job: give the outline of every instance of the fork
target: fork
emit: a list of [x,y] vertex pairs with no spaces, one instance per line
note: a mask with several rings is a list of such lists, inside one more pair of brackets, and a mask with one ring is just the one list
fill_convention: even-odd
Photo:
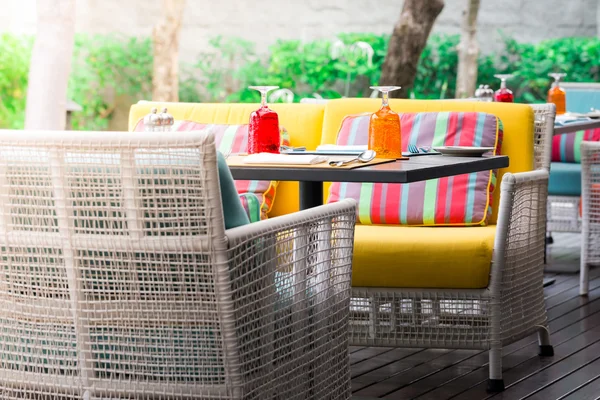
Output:
[[414,154],[418,154],[420,152],[418,147],[416,145],[412,144],[408,144],[408,146],[407,148],[410,153]]

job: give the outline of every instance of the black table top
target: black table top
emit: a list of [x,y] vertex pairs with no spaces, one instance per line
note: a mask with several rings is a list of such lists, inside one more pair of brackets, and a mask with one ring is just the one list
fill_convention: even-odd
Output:
[[567,124],[559,126],[560,125],[555,125],[554,131],[554,135],[576,132],[582,130],[586,130],[591,129],[600,128],[600,119],[593,119],[593,120],[571,123]]
[[361,182],[384,183],[407,183],[494,169],[503,168],[509,166],[509,160],[507,156],[474,157],[454,157],[438,155],[428,155],[415,157],[405,160],[353,169],[337,169],[329,167],[317,168],[308,168],[300,166],[290,167],[274,166],[229,166],[235,180],[260,180],[295,181],[330,182]]

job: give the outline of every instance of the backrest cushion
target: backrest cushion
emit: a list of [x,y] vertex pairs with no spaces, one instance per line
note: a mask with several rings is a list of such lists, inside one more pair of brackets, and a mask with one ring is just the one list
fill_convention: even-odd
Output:
[[[480,102],[453,100],[422,100],[390,99],[390,108],[399,113],[434,112],[483,112],[496,116],[502,121],[503,129],[502,154],[509,157],[510,165],[499,170],[497,179],[500,183],[505,172],[517,173],[534,170],[534,112],[531,106],[524,104],[512,103]],[[341,123],[345,116],[358,113],[377,111],[381,106],[381,99],[350,98],[330,100],[326,105],[323,121],[323,135],[321,144],[332,144],[336,142],[337,136]],[[499,203],[500,190],[495,190],[492,204],[493,210],[489,223],[494,225],[498,214],[496,208]],[[325,197],[328,193],[329,183],[324,186]]]
[[564,83],[560,85],[566,90],[566,107],[569,112],[584,113],[589,113],[591,108],[600,109],[600,86],[596,83],[590,84],[588,88],[584,87],[585,84],[572,84]]
[[[382,224],[463,226],[480,225],[487,225],[491,212],[492,193],[495,187],[497,171],[483,171],[474,173],[407,184],[351,183],[333,183],[330,188],[328,202],[335,202],[345,198],[354,198],[358,203],[358,221],[363,224]],[[400,115],[402,135],[402,150],[406,152],[408,144],[419,146],[471,146],[494,147],[494,154],[500,154],[502,139],[502,125],[498,118],[490,114],[470,112],[432,112],[430,113],[405,113]],[[368,143],[369,114],[360,114],[346,117],[343,121],[336,143],[340,145],[364,145]]]
[[[143,101],[131,106],[129,117],[129,130],[134,129],[135,125],[153,108],[161,109],[166,106],[176,120],[184,120],[207,124],[248,124],[250,113],[258,108],[259,104],[243,103],[176,103]],[[278,113],[280,125],[285,126],[290,135],[290,145],[295,146],[305,146],[310,150],[314,150],[321,142],[322,129],[325,104],[272,103],[268,106]],[[283,181],[278,184],[277,202],[276,200],[269,215],[274,216],[288,214],[299,210],[299,193],[298,182]]]
[[552,162],[558,162],[581,163],[581,157],[580,146],[582,141],[600,141],[600,128],[595,128],[597,129],[583,130],[554,136],[552,146]]
[[[226,156],[232,153],[242,153],[247,152],[248,144],[248,125],[208,124],[203,124],[190,121],[176,120],[175,124],[172,129],[174,131],[189,131],[208,130],[214,134],[215,138],[216,149]],[[235,186],[251,223],[261,219],[266,219],[274,201],[278,182],[265,180],[235,180]],[[289,136],[285,128],[281,126],[281,141],[283,145],[289,145]],[[136,131],[144,131],[144,125],[143,120],[139,120],[134,129]],[[228,211],[224,209],[224,214]]]

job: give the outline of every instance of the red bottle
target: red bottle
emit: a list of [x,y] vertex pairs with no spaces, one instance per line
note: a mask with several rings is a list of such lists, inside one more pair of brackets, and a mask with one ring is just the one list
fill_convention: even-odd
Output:
[[506,84],[506,80],[511,78],[513,76],[510,74],[499,74],[494,76],[501,79],[501,87],[495,92],[494,99],[495,102],[506,102],[510,103],[514,102],[514,98],[513,93],[510,89],[507,88]]
[[264,152],[269,153],[279,153],[281,140],[279,127],[278,116],[276,112],[268,108],[266,100],[266,95],[269,90],[278,88],[276,87],[249,87],[261,91],[261,107],[257,110],[252,112],[250,116],[248,134],[248,153],[252,154]]

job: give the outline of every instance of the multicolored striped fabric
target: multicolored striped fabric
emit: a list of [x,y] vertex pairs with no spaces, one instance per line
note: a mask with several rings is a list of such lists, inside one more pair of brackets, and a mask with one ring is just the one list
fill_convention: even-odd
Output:
[[261,201],[258,196],[254,193],[242,193],[244,194],[239,194],[239,196],[242,206],[246,212],[251,223],[260,221],[263,217],[263,214],[261,210]]
[[[335,202],[345,198],[352,198],[358,201],[358,219],[361,224],[392,224],[428,226],[440,225],[466,226],[487,224],[491,211],[492,194],[496,184],[496,170],[480,172],[407,184],[354,183],[335,183],[331,185],[328,202]],[[427,113],[409,113],[401,114],[402,150],[406,151],[409,144],[420,146],[472,146],[495,147],[494,154],[500,154],[502,139],[502,125],[498,118],[490,114],[471,112],[466,113],[452,112],[431,112]],[[343,121],[337,139],[337,145],[364,145],[368,143],[369,114],[360,114],[346,117]]]
[[[204,124],[188,121],[177,120],[172,130],[175,131],[187,131],[210,130],[215,136],[215,140],[217,149],[226,155],[233,153],[242,153],[247,152],[248,144],[248,125]],[[266,219],[268,213],[271,209],[276,193],[276,187],[279,181],[257,180],[236,180],[235,185],[243,205],[247,212],[251,222],[258,220],[256,216],[256,210],[258,207],[260,219]],[[282,145],[289,145],[289,135],[285,128],[280,127]],[[143,131],[144,127],[143,120],[140,120],[136,126],[134,131]]]
[[552,153],[552,161],[555,162],[581,163],[581,159],[580,146],[582,141],[600,141],[600,128],[585,130],[553,136]]

